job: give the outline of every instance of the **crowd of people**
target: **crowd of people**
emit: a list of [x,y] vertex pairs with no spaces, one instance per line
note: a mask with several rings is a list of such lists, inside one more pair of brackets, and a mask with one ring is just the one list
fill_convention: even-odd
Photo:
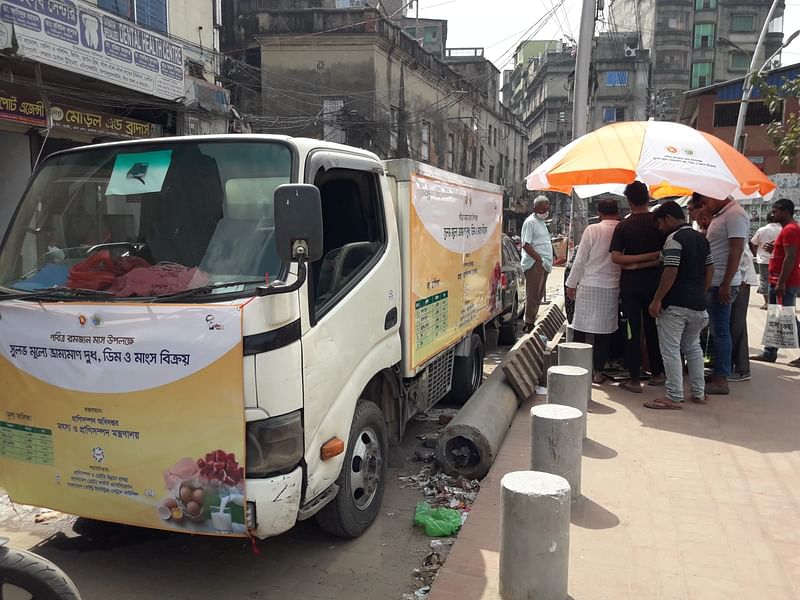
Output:
[[[644,183],[635,181],[624,188],[631,214],[620,221],[618,201],[604,198],[597,203],[598,222],[585,228],[565,283],[567,298],[575,303],[572,324],[575,340],[593,343],[593,382],[600,385],[609,379],[606,370],[614,337],[623,339],[623,363],[628,377],[619,386],[632,393],[641,394],[645,385],[666,387],[663,396],[643,404],[650,409],[680,410],[684,401],[684,373],[688,374],[691,402],[706,403],[709,395],[729,395],[729,383],[750,380],[750,361],[776,362],[779,349],[766,346],[760,354],[749,356],[747,313],[753,286],[764,299],[761,309],[769,305],[794,306],[800,287],[800,228],[794,220],[794,203],[782,198],[772,204],[769,223],[750,237],[750,218],[734,199],[717,199],[695,193],[688,201],[689,220],[679,204],[671,199],[650,210],[650,192]],[[522,265],[526,272],[527,292],[525,327],[529,332],[535,322],[547,277],[552,268],[552,246],[545,222],[550,202],[542,195],[534,201],[534,211],[525,222],[521,231]],[[800,369],[800,358],[788,363]],[[706,360],[710,360],[710,370],[706,373]]]

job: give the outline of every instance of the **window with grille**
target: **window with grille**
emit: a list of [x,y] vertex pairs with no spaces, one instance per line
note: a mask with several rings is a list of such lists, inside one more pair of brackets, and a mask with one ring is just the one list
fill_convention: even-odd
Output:
[[715,9],[717,4],[716,0],[695,0],[695,9],[698,10],[711,9]]
[[[745,120],[745,126],[754,126],[765,125],[782,119],[783,108],[782,104],[775,113],[771,113],[763,101],[750,101],[747,108]],[[735,127],[737,122],[740,102],[723,102],[714,104],[714,127]]]
[[755,15],[732,15],[731,30],[733,32],[753,32],[755,29]]
[[427,122],[423,122],[421,126],[421,145],[420,150],[421,160],[426,161],[430,161],[430,124]]
[[657,62],[659,67],[670,69],[686,69],[687,57],[686,52],[678,52],[672,51],[660,54]]
[[447,170],[454,171],[454,134],[448,134],[447,150],[446,165]]
[[625,120],[625,109],[618,107],[603,107],[603,123],[612,123]]
[[103,9],[135,22],[140,25],[147,28],[166,33],[168,29],[167,0],[98,0],[97,4],[99,8]]
[[390,111],[390,157],[396,157],[397,155],[399,143],[399,117],[400,113],[399,108],[391,106]]
[[747,71],[749,67],[751,60],[751,55],[739,52],[733,52],[730,56],[730,69],[738,71]]
[[628,85],[628,71],[607,71],[606,74],[606,87],[623,87]]
[[346,134],[342,126],[341,113],[344,103],[344,99],[328,99],[323,101],[323,139],[330,142],[346,144]]
[[671,31],[686,31],[687,14],[683,13],[675,13],[673,14],[667,14],[660,18],[658,22],[660,27],[664,28]]
[[712,83],[712,63],[695,63],[692,67],[692,88],[704,87]]
[[694,30],[694,48],[713,48],[714,44],[714,35],[715,25],[711,23],[703,23],[699,24],[696,24]]

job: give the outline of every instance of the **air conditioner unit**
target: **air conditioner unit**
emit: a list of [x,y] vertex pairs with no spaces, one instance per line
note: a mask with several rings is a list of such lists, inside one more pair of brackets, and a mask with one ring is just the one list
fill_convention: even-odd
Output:
[[631,47],[626,45],[625,47],[624,54],[626,58],[631,58],[636,57],[637,53],[637,48],[635,47]]

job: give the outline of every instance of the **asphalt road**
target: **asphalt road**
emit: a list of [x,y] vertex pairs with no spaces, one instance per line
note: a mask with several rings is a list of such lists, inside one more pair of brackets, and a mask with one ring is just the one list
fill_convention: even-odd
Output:
[[[80,520],[65,515],[24,507],[13,508],[6,498],[0,502],[0,532],[11,538],[13,545],[31,549],[58,564],[76,583],[84,600],[131,599],[188,600],[209,599],[254,599],[288,597],[300,599],[370,599],[401,600],[403,593],[412,593],[424,583],[415,578],[414,569],[421,567],[430,550],[430,538],[413,526],[415,504],[425,498],[420,490],[408,487],[400,476],[417,474],[423,465],[414,458],[415,450],[423,446],[416,436],[437,431],[439,425],[431,421],[411,421],[402,446],[391,449],[387,489],[379,518],[360,539],[345,541],[323,533],[312,520],[301,523],[285,535],[258,542],[255,548],[247,541],[179,534]],[[506,349],[488,348],[485,371],[490,372],[500,361]]]

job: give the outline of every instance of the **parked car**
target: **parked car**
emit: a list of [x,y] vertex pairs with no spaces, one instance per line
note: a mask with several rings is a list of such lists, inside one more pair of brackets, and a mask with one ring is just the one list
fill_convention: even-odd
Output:
[[505,345],[512,345],[516,340],[516,320],[523,315],[525,307],[526,293],[525,277],[521,262],[520,254],[511,238],[504,234],[502,238],[502,273],[501,280],[503,309],[499,317],[499,334],[498,343]]

